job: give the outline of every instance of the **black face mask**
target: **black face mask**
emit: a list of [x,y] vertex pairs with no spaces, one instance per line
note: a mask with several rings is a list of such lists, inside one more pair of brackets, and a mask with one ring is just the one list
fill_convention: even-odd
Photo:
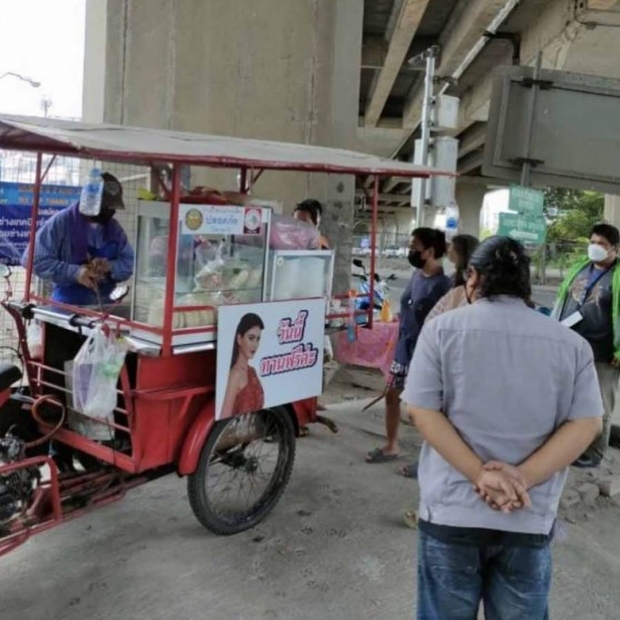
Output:
[[408,260],[412,267],[418,269],[422,269],[426,263],[426,259],[422,259],[422,253],[419,251],[410,250],[408,256]]
[[115,214],[115,210],[103,207],[102,207],[100,212],[97,216],[90,218],[93,222],[104,225],[110,222],[114,218]]

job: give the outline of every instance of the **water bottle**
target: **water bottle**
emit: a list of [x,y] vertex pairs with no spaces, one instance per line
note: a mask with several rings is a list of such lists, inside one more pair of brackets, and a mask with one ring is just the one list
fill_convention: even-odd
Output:
[[79,208],[80,213],[88,217],[93,217],[99,215],[100,211],[104,184],[101,174],[101,170],[97,168],[93,168],[90,172],[81,192]]
[[451,202],[446,208],[446,220],[445,231],[446,239],[449,243],[457,233],[459,224],[459,211],[458,206],[455,202]]

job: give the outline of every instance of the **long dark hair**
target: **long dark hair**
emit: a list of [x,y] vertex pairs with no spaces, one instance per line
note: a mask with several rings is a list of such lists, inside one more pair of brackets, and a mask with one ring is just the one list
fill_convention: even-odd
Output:
[[456,270],[454,278],[454,286],[457,287],[464,285],[467,279],[466,274],[470,260],[479,243],[478,239],[472,235],[463,234],[454,236],[451,243],[458,258],[455,266]]
[[508,237],[498,236],[493,236],[482,242],[475,251],[470,261],[470,267],[475,268],[481,278],[479,290],[479,295],[484,298],[491,298],[503,295],[516,297],[524,300],[529,306],[531,299],[530,258],[526,255],[523,245],[519,242]]
[[239,346],[237,342],[237,337],[243,337],[247,332],[256,327],[260,328],[262,331],[264,328],[264,324],[261,318],[256,313],[246,313],[241,319],[237,327],[234,338],[230,368],[232,368],[235,364],[239,355]]

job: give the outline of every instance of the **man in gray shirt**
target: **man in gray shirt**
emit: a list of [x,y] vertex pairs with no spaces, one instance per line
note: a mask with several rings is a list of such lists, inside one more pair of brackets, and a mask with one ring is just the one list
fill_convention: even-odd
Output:
[[518,619],[541,620],[548,618],[548,600],[551,578],[550,540],[568,468],[600,431],[603,409],[590,345],[579,335],[527,307],[531,291],[529,261],[520,243],[508,238],[495,236],[481,244],[471,259],[467,283],[468,295],[476,303],[437,317],[423,329],[414,355],[403,397],[416,426],[425,439],[419,466],[420,493],[418,555],[418,619],[472,620],[483,600],[487,619],[498,620]]

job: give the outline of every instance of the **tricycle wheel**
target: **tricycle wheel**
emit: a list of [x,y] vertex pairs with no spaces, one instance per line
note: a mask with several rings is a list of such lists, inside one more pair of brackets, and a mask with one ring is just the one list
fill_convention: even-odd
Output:
[[199,522],[209,530],[220,535],[232,535],[251,528],[263,520],[278,502],[290,477],[295,456],[295,434],[290,416],[284,408],[274,408],[232,418],[218,422],[209,435],[202,450],[197,469],[188,479],[188,494],[191,507]]

